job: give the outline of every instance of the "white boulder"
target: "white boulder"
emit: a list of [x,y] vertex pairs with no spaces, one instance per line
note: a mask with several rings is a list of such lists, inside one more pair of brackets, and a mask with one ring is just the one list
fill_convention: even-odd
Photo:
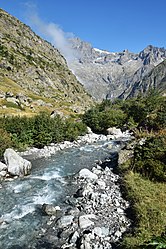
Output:
[[98,178],[98,176],[97,175],[93,173],[89,170],[85,168],[83,169],[81,169],[79,173],[79,177],[91,179],[89,180],[97,180]]
[[94,225],[94,222],[89,219],[93,218],[91,219],[96,219],[95,215],[91,214],[87,215],[83,215],[79,217],[79,227],[82,229],[84,229],[90,226]]
[[90,127],[87,127],[87,132],[88,134],[92,134],[93,133]]
[[121,129],[115,127],[111,127],[107,129],[107,133],[108,135],[112,135],[118,138],[118,137],[122,137],[123,135],[122,131],[121,130]]
[[20,176],[28,175],[29,174],[32,167],[32,163],[25,159],[24,159],[16,153],[13,149],[9,148],[5,151],[4,155],[4,159],[7,166],[7,169],[8,171],[11,175]]

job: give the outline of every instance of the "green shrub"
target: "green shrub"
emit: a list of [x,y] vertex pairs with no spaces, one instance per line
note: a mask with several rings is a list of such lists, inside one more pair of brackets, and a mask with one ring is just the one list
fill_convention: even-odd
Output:
[[4,124],[4,128],[7,132],[11,134],[11,138],[13,142],[13,146],[21,149],[27,147],[25,146],[30,146],[34,143],[33,139],[34,125],[33,118],[21,117],[6,117],[3,122]]
[[8,131],[3,130],[5,129],[0,128],[0,158],[4,157],[3,156],[4,151],[8,148],[12,146],[12,143],[11,138],[9,133],[6,132]]
[[159,181],[166,181],[166,134],[162,136],[152,137],[147,139],[143,145],[137,145],[134,150],[134,157],[133,162],[131,167],[134,171],[139,173],[144,176],[152,180]]
[[87,128],[86,125],[81,122],[71,122],[69,119],[67,122],[66,120],[65,129],[64,136],[65,140],[73,141],[77,139],[79,135],[83,135],[87,132]]
[[83,116],[83,121],[87,126],[91,127],[92,131],[98,133],[106,133],[106,130],[110,127],[116,126],[117,127],[121,127],[125,124],[126,120],[126,116],[127,117],[123,110],[120,109],[112,105],[112,103],[108,104],[109,102],[107,101],[98,106],[87,111]]
[[135,98],[124,100],[118,100],[118,99],[113,102],[109,100],[105,100],[100,104],[98,104],[94,107],[86,112],[83,116],[83,121],[89,126],[90,126],[93,131],[97,133],[105,133],[106,129],[112,126],[116,126],[120,128],[124,126],[129,129],[138,128],[143,129],[149,131],[153,131],[153,130],[157,131],[166,127],[166,97],[160,96],[157,92],[151,91],[147,96],[143,97],[144,96],[139,96]]
[[79,135],[83,135],[86,133],[87,129],[86,125],[80,121],[75,122],[71,119],[64,121],[58,115],[54,118],[51,118],[49,113],[44,112],[37,115],[31,118],[23,117],[10,117],[0,118],[0,128],[7,132],[5,133],[11,135],[12,144],[15,148],[22,149],[26,148],[28,146],[35,146],[41,148],[53,142],[55,143],[67,140],[74,141]]

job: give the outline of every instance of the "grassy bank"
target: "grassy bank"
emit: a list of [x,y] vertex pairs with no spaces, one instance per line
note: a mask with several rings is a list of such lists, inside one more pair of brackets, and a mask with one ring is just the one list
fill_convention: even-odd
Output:
[[124,237],[121,248],[131,249],[142,248],[166,248],[166,242],[164,247],[157,247],[159,244],[154,247],[151,245],[150,247],[146,247],[146,243],[147,244],[154,239],[153,238],[157,236],[161,237],[162,234],[165,233],[166,223],[166,184],[164,183],[154,182],[144,178],[139,174],[132,171],[127,171],[124,175],[124,183],[127,194],[127,198],[129,199],[132,204],[132,210],[134,215],[132,217],[134,220],[134,227],[130,234],[128,234]]

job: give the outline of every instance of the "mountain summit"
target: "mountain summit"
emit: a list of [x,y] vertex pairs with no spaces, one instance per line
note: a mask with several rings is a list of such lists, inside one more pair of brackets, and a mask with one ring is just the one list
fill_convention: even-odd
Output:
[[[106,98],[110,99],[119,97],[120,98],[127,98],[132,95],[136,95],[138,91],[142,92],[141,86],[139,83],[146,76],[158,65],[166,59],[166,50],[163,48],[158,48],[151,45],[147,46],[144,50],[137,54],[131,52],[126,49],[122,52],[117,52],[115,53],[97,49],[92,47],[91,44],[82,41],[78,38],[69,39],[71,46],[80,56],[68,64],[71,68],[79,80],[85,87],[88,91],[93,96],[98,100],[101,100]],[[136,90],[135,85],[140,85],[140,89]],[[150,87],[147,86],[147,91]]]

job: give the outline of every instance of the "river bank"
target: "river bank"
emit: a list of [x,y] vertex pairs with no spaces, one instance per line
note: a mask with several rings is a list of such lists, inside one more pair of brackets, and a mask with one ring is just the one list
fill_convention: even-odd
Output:
[[4,180],[10,181],[14,179],[16,179],[21,176],[22,177],[29,174],[32,167],[31,160],[38,159],[36,158],[50,157],[55,154],[59,151],[63,151],[65,149],[72,148],[76,148],[82,145],[89,144],[91,144],[99,142],[104,142],[104,140],[111,150],[112,146],[113,148],[113,143],[115,148],[115,143],[113,142],[111,141],[115,140],[119,141],[116,146],[120,148],[121,144],[121,140],[126,141],[124,140],[129,141],[127,140],[131,139],[131,134],[127,131],[122,133],[120,129],[113,128],[113,133],[110,135],[105,136],[105,135],[93,133],[89,127],[88,129],[89,132],[85,135],[83,136],[79,136],[78,139],[72,142],[68,141],[64,141],[60,143],[51,143],[50,145],[42,147],[41,149],[32,147],[33,148],[29,148],[25,151],[16,153],[13,149],[6,149],[3,162],[0,162],[0,179],[1,183]]
[[[111,160],[107,159],[101,163],[97,163],[91,170],[85,169],[80,170],[71,180],[76,189],[74,193],[66,198],[67,207],[62,210],[59,206],[45,205],[43,207],[44,212],[51,217],[50,218],[45,227],[42,228],[39,237],[40,237],[34,246],[34,248],[52,248],[56,248],[98,249],[96,248],[107,249],[115,248],[115,244],[121,239],[123,234],[129,229],[131,223],[126,213],[130,203],[123,199],[121,192],[119,183],[120,177],[116,174],[113,171]],[[41,246],[45,245],[45,247]]]
[[[15,246],[26,249],[49,248],[111,248],[112,244],[120,240],[124,232],[129,226],[129,222],[125,212],[129,205],[121,196],[119,181],[119,176],[112,172],[113,163],[117,162],[117,154],[131,137],[125,133],[124,137],[120,136],[115,140],[110,140],[110,136],[97,135],[92,133],[80,138],[77,142],[69,143],[65,142],[57,145],[50,145],[49,148],[59,147],[55,154],[46,153],[41,153],[33,154],[26,151],[26,156],[33,158],[32,163],[32,171],[30,175],[22,178],[17,177],[13,181],[9,178],[2,182],[2,187],[0,191],[1,199],[5,197],[1,207],[1,229],[0,242],[1,248],[5,245],[7,249],[11,249]],[[86,167],[88,171],[84,176],[79,172]],[[45,206],[47,210],[54,210],[54,213],[43,213]],[[71,236],[78,238],[70,241]],[[94,247],[95,241],[99,247]],[[45,147],[46,152],[50,151]],[[40,155],[36,160],[37,155]]]
[[[111,151],[114,142],[114,150],[108,158],[103,161],[97,161],[94,167],[90,170],[86,168],[82,169],[70,178],[70,184],[74,186],[74,191],[65,198],[66,208],[63,207],[44,204],[42,207],[43,214],[50,216],[49,220],[41,230],[39,234],[39,238],[33,248],[59,248],[95,249],[99,248],[108,249],[115,248],[117,243],[121,240],[124,233],[130,229],[131,222],[127,216],[127,212],[130,205],[122,196],[120,185],[120,176],[114,173],[114,167],[118,162],[118,154],[120,154],[119,162],[122,163],[131,154],[127,155],[126,152],[119,153],[126,145],[126,141],[131,140],[131,134],[126,132],[114,138],[115,140],[110,143],[112,136],[97,135],[93,133],[88,134],[73,143],[63,143],[58,146],[58,150],[64,149],[64,147],[76,146],[80,146],[80,144],[89,144],[104,140],[106,145]],[[52,152],[51,147],[46,147],[44,150],[44,155],[49,156],[51,155],[46,152]]]
[[65,149],[74,147],[78,147],[81,145],[96,143],[96,142],[101,141],[110,142],[110,150],[111,148],[111,141],[115,140],[119,141],[123,140],[124,141],[128,141],[132,139],[132,134],[128,131],[123,132],[119,129],[115,130],[115,132],[111,135],[96,134],[94,133],[89,129],[89,131],[86,135],[82,136],[79,136],[78,139],[72,142],[68,141],[66,141],[59,143],[51,143],[50,145],[46,146],[45,145],[42,149],[34,148],[30,148],[23,152],[18,153],[22,156],[26,156],[34,158],[50,157],[50,156],[55,154],[58,151],[64,150]]

